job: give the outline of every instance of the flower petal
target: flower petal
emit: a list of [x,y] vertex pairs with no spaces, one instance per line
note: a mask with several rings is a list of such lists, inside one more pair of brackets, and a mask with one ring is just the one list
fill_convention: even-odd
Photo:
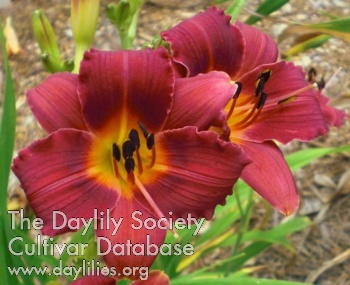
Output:
[[150,272],[149,277],[147,280],[138,280],[131,283],[131,285],[169,285],[170,280],[169,279],[169,278],[164,272],[158,270]]
[[156,50],[128,51],[100,51],[94,50],[85,53],[81,66],[79,77],[80,82],[79,93],[83,108],[83,116],[89,128],[95,132],[101,131],[106,129],[110,132],[115,132],[125,127],[124,125],[134,121],[140,120],[150,131],[155,132],[161,129],[164,124],[172,103],[172,97],[174,81],[174,76],[170,60],[164,47]]
[[[195,127],[187,127],[185,128],[162,132],[156,136],[157,157],[156,162],[152,169],[139,178],[155,202],[166,216],[172,211],[172,217],[184,217],[190,214],[197,219],[203,217],[210,219],[216,206],[225,203],[226,196],[232,194],[232,187],[240,175],[243,168],[249,161],[242,153],[240,147],[231,143],[225,142],[219,139],[217,134],[213,132],[197,132]],[[142,194],[135,192],[136,197],[139,201],[143,200]],[[147,205],[146,201],[143,202]]]
[[236,21],[235,24],[241,31],[245,41],[245,51],[244,60],[240,70],[236,77],[241,77],[243,74],[248,72],[260,65],[265,64],[272,63],[276,61],[278,57],[278,48],[276,44],[272,38],[256,28],[246,24]]
[[201,74],[197,76],[189,78],[183,78],[175,80],[175,89],[173,105],[166,123],[164,129],[171,129],[180,128],[186,126],[196,126],[201,130],[208,129],[212,123],[220,117],[221,112],[233,96],[237,88],[226,73],[214,71],[206,74]]
[[116,283],[115,279],[112,278],[107,276],[100,275],[94,276],[96,275],[89,275],[81,278],[70,283],[70,285],[116,285]]
[[290,215],[297,210],[299,203],[299,197],[293,176],[279,148],[272,142],[257,143],[243,142],[241,145],[246,155],[250,157],[253,161],[252,163],[245,167],[242,173],[242,179],[250,186],[270,204],[279,211],[286,215]]
[[267,140],[277,140],[283,143],[286,143],[294,139],[305,141],[312,139],[327,132],[328,128],[324,120],[320,105],[311,86],[305,81],[305,75],[301,68],[293,65],[294,64],[282,61],[272,64],[262,65],[243,76],[240,80],[243,86],[241,94],[237,102],[237,106],[231,118],[237,117],[235,111],[248,107],[253,108],[255,104],[247,103],[255,98],[254,95],[256,87],[256,82],[259,75],[263,70],[271,70],[272,73],[267,83],[265,83],[264,91],[268,96],[260,114],[255,121],[242,130],[237,130],[229,123],[232,132],[231,139],[237,137],[244,140],[259,142]]
[[70,230],[60,214],[54,215],[53,211],[59,211],[63,212],[68,221],[73,218],[83,218],[87,219],[93,217],[93,210],[98,209],[102,211],[108,208],[113,208],[118,198],[118,193],[105,186],[92,177],[89,173],[88,164],[88,156],[94,136],[86,132],[69,129],[62,129],[53,133],[46,138],[35,142],[25,149],[22,150],[14,160],[12,169],[18,178],[37,217],[43,219],[44,225],[42,232],[46,235],[56,235]]
[[[116,206],[111,213],[111,217],[118,221],[122,218],[120,226],[117,232],[113,233],[115,227],[107,227],[105,223],[102,231],[101,221],[96,232],[99,253],[103,256],[106,263],[109,267],[114,267],[118,274],[118,278],[126,277],[134,280],[139,278],[146,273],[140,270],[148,270],[157,256],[157,252],[159,248],[163,243],[166,235],[166,230],[156,226],[154,229],[147,228],[144,224],[146,218],[157,223],[157,219],[147,209],[143,207],[134,199],[129,200],[121,197]],[[140,269],[133,275],[123,275],[123,269],[126,267],[137,267]],[[147,246],[147,244],[154,244],[153,249]]]
[[183,64],[188,70],[188,76],[193,76],[199,73],[204,73],[215,70],[220,71],[224,71],[231,76],[235,75],[241,67],[244,53],[244,43],[241,32],[237,27],[230,24],[230,17],[224,14],[224,11],[211,7],[207,11],[199,13],[194,17],[184,21],[169,30],[162,32],[161,37],[170,44],[173,59],[177,62]]
[[50,76],[40,85],[28,91],[26,95],[28,103],[34,115],[43,128],[49,133],[53,132],[61,128],[73,128],[83,130],[87,130],[81,112],[81,106],[79,101],[77,92],[78,84],[78,78],[76,75],[68,73],[57,73]]
[[345,111],[337,109],[329,105],[328,104],[330,100],[328,97],[324,96],[321,92],[317,91],[315,91],[317,95],[316,95],[319,100],[324,117],[324,119],[328,125],[339,127],[343,124],[345,119],[347,116]]

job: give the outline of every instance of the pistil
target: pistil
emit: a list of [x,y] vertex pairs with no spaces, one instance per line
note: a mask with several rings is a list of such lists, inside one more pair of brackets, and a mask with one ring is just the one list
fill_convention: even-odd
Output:
[[[135,183],[138,188],[141,192],[151,207],[155,212],[158,217],[158,218],[162,218],[165,217],[165,216],[160,209],[148,192],[141,182],[136,176],[135,179]],[[166,226],[173,234],[175,238],[178,238],[178,235],[175,230],[171,228],[169,223],[170,222],[166,221]]]

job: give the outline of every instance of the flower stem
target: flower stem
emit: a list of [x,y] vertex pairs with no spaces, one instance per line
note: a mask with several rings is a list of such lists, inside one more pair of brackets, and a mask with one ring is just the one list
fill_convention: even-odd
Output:
[[83,58],[85,51],[87,51],[89,49],[89,45],[86,45],[82,43],[76,43],[75,55],[74,62],[74,68],[72,72],[73,73],[78,73],[80,68],[80,64]]

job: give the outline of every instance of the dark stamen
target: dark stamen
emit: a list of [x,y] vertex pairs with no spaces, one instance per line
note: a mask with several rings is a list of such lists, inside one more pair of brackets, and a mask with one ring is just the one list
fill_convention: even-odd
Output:
[[135,152],[135,147],[133,143],[129,140],[127,140],[123,143],[122,148],[122,152],[124,159],[127,159],[128,157],[132,157],[133,155],[134,150]]
[[269,79],[271,74],[271,70],[265,70],[263,71],[259,74],[258,79],[263,79],[265,84]]
[[263,78],[259,78],[257,82],[255,93],[255,96],[257,96],[262,93],[263,89],[264,89],[265,79]]
[[147,143],[146,141],[147,147],[150,151],[153,147],[155,143],[154,136],[154,134],[152,133],[150,133],[147,138]]
[[265,103],[267,98],[267,95],[264,91],[263,93],[262,91],[261,96],[257,105],[257,109],[259,109],[263,107]]
[[147,139],[148,135],[148,132],[144,125],[139,121],[138,120],[138,124],[145,138]]
[[119,148],[116,143],[113,143],[112,148],[113,158],[114,156],[115,160],[120,161],[121,157],[120,149]]
[[242,83],[240,82],[236,82],[237,88],[235,93],[233,97],[234,99],[236,97],[237,99],[240,94],[242,89]]
[[317,82],[317,86],[319,90],[320,91],[325,88],[326,83],[324,78],[323,76],[319,82]]
[[130,133],[129,131],[129,138],[131,142],[132,142],[135,147],[135,149],[139,149],[140,147],[140,140],[138,132],[134,129],[131,129]]
[[132,171],[134,171],[135,166],[135,162],[133,158],[131,157],[127,157],[125,161],[125,164],[124,165],[127,172],[130,173]]
[[311,67],[309,71],[308,72],[308,82],[313,83],[315,80],[315,76],[316,78],[317,73],[315,69],[316,68]]

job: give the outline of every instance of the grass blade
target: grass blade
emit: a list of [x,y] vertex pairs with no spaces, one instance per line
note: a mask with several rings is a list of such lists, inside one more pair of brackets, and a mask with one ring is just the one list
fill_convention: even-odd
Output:
[[[265,1],[261,3],[258,7],[255,12],[258,14],[260,14],[266,16],[277,10],[290,1],[288,0],[265,0]],[[254,24],[260,20],[261,18],[257,16],[253,15],[246,20],[246,23],[251,25]]]
[[231,15],[231,22],[234,22],[236,19],[242,8],[246,1],[247,0],[236,0],[226,9],[225,13],[229,15]]
[[[0,126],[0,151],[1,155],[0,164],[0,196],[3,197],[0,201],[0,222],[1,226],[0,231],[0,244],[3,249],[7,248],[9,228],[9,221],[7,211],[7,190],[11,163],[13,154],[15,133],[16,121],[15,96],[14,86],[10,70],[6,48],[6,41],[3,33],[3,29],[0,22],[0,41],[2,49],[5,72],[5,82],[4,95],[2,107],[2,116]],[[0,266],[0,277],[1,275],[3,284],[9,284],[10,279],[12,284],[16,284],[18,283],[17,279],[10,275],[6,266]],[[6,260],[9,258],[9,253],[5,250],[0,250],[0,264],[7,264]]]

